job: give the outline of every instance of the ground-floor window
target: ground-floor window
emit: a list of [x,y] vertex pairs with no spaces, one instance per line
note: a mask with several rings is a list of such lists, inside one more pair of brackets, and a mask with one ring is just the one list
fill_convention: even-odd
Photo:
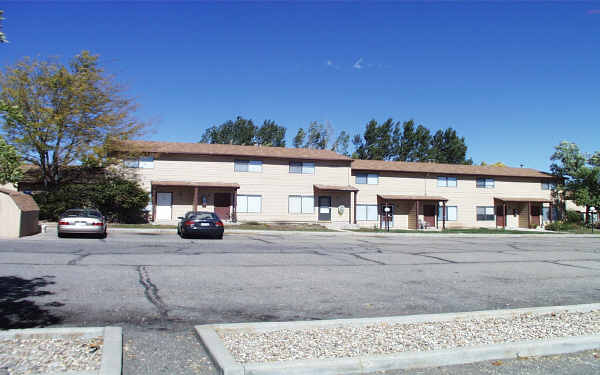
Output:
[[306,196],[295,195],[291,196],[288,196],[288,212],[292,214],[310,214],[314,213],[314,196]]
[[260,213],[262,208],[262,196],[258,195],[237,195],[237,213]]
[[377,205],[373,205],[357,204],[356,209],[356,217],[357,221],[377,221]]
[[477,206],[477,221],[491,221],[495,220],[495,214],[494,207],[492,206]]
[[[446,210],[445,221],[456,221],[457,219],[457,206],[446,206]],[[438,221],[443,221],[444,219],[444,211],[443,213],[444,206],[439,206],[438,215]]]

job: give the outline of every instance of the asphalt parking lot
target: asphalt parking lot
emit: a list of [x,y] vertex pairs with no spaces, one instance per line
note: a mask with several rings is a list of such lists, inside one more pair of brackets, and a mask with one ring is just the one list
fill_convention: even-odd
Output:
[[[19,312],[22,320],[15,323],[0,317],[3,328],[11,324],[80,326],[115,325],[124,327],[124,374],[209,374],[216,373],[192,330],[193,325],[209,323],[347,318],[575,304],[600,302],[600,238],[567,238],[545,235],[523,237],[363,236],[344,233],[309,233],[227,234],[223,240],[181,239],[174,234],[112,233],[105,239],[80,238],[58,239],[54,231],[19,240],[0,240],[1,316]],[[597,374],[600,362],[577,361],[577,373],[594,370]],[[567,361],[579,357],[565,356],[562,364],[568,369]],[[18,289],[20,299],[6,291]],[[485,372],[476,366],[472,373]]]

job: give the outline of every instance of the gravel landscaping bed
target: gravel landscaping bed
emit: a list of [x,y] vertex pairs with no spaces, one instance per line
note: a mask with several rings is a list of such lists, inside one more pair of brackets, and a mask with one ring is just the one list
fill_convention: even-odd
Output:
[[523,314],[505,318],[458,319],[446,321],[402,324],[389,324],[383,323],[360,326],[349,326],[323,327],[299,330],[284,329],[257,333],[236,329],[216,330],[236,361],[243,363],[253,363],[296,360],[356,357],[365,355],[388,354],[411,351],[428,351],[489,344],[496,344],[577,336],[595,335],[600,333],[600,309],[587,312],[571,312],[565,311],[546,314]]
[[0,338],[0,375],[4,371],[11,375],[50,373],[73,371],[98,371],[101,366],[103,338],[59,337],[37,337],[28,335],[14,338]]

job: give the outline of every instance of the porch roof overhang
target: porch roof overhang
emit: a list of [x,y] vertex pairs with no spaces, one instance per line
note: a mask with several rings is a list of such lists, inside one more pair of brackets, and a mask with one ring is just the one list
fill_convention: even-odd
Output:
[[324,191],[332,191],[351,192],[355,192],[359,191],[359,189],[353,186],[349,185],[342,186],[334,185],[330,185],[314,184],[314,189]]
[[525,202],[546,203],[552,203],[552,200],[544,198],[536,198],[508,197],[494,197],[494,199],[504,202]]
[[212,188],[229,188],[237,190],[241,186],[237,183],[212,182],[202,182],[180,181],[152,181],[151,184],[153,186],[168,186],[189,187]]
[[448,199],[444,197],[438,196],[428,196],[406,195],[384,195],[378,194],[378,198],[385,200],[396,200],[419,201],[448,201]]

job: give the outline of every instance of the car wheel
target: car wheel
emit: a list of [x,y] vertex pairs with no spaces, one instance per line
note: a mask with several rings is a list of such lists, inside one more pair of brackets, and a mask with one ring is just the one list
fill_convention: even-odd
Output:
[[65,236],[65,235],[59,232],[57,234],[58,238],[64,238]]
[[100,235],[101,240],[102,239],[107,238],[107,233],[106,231]]
[[219,234],[221,235],[218,235],[214,238],[221,240],[223,239],[223,234]]
[[182,239],[186,239],[187,237],[187,236],[184,232],[180,232],[179,234]]

